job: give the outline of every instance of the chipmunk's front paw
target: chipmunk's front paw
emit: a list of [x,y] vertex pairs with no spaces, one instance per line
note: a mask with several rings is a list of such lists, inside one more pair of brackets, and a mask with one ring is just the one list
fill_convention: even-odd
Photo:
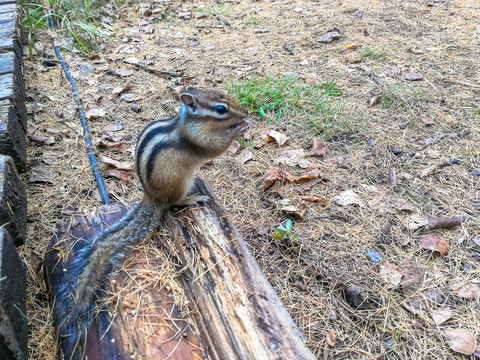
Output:
[[201,203],[205,203],[209,200],[209,196],[203,195],[188,195],[178,203],[175,205],[180,206],[197,206],[201,204]]

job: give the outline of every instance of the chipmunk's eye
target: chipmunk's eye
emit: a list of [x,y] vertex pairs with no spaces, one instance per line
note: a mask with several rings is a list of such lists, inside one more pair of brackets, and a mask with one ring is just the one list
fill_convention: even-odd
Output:
[[220,114],[224,114],[228,111],[227,107],[226,107],[222,105],[219,105],[215,107],[216,111]]

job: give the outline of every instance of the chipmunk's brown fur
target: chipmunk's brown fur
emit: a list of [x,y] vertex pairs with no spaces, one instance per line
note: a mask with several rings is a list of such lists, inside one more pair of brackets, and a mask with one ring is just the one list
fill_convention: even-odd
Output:
[[[70,276],[78,277],[74,295],[69,294],[60,299],[64,312],[64,318],[60,320],[60,334],[63,338],[61,345],[65,358],[70,359],[80,357],[74,349],[92,321],[96,300],[102,289],[106,276],[111,273],[124,254],[126,246],[136,243],[150,233],[158,224],[166,209],[174,205],[188,205],[206,201],[206,197],[188,195],[194,180],[195,171],[206,161],[219,155],[226,151],[234,139],[240,136],[247,129],[248,124],[244,119],[248,117],[248,111],[244,108],[232,97],[222,92],[211,90],[202,90],[187,86],[179,95],[181,106],[179,113],[171,118],[150,123],[139,136],[136,149],[136,168],[145,192],[144,200],[108,231],[100,235],[96,241],[96,245],[77,255],[77,266]],[[71,284],[75,284],[76,279],[71,279]]]

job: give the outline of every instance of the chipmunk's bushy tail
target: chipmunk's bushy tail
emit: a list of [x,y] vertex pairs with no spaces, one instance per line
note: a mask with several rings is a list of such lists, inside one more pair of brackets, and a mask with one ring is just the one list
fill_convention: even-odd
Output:
[[73,253],[74,258],[64,279],[64,283],[57,289],[56,308],[60,318],[56,319],[56,323],[59,328],[60,349],[65,360],[83,358],[76,350],[80,341],[84,339],[87,330],[94,318],[97,299],[103,295],[103,287],[106,277],[113,272],[117,266],[121,265],[121,261],[125,256],[126,248],[142,240],[156,228],[163,213],[162,209],[157,208],[144,201],[139,204],[129,212],[119,221],[93,241],[80,248],[76,246]]

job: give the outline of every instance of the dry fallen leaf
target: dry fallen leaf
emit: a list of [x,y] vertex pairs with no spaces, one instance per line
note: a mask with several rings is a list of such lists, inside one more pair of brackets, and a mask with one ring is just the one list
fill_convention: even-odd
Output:
[[408,229],[415,230],[421,229],[420,228],[428,225],[428,216],[421,214],[411,214],[407,219],[405,225]]
[[122,130],[124,127],[124,125],[122,123],[118,122],[113,122],[105,126],[104,127],[103,129],[108,132],[114,132]]
[[382,201],[382,197],[377,197],[368,202],[368,205],[373,208],[382,213],[395,214],[402,212],[410,212],[415,211],[413,207],[407,200],[397,197],[393,197]]
[[403,273],[403,272],[399,267],[394,264],[387,261],[385,265],[381,265],[380,268],[379,274],[382,279],[387,283],[387,288],[390,289],[397,288],[400,284],[402,279]]
[[410,72],[404,76],[406,80],[415,81],[421,80],[424,77],[421,74],[413,72]]
[[115,73],[123,77],[126,77],[131,75],[135,72],[133,70],[124,68],[119,68],[117,69],[116,69]]
[[116,169],[114,168],[109,168],[104,174],[108,177],[113,177],[123,181],[128,182],[132,179],[133,175],[133,171]]
[[317,203],[328,204],[328,200],[322,197],[315,195],[300,195],[300,198],[305,201]]
[[255,222],[253,225],[255,232],[259,235],[267,235],[270,231],[270,227],[264,225],[260,223]]
[[100,141],[97,146],[97,148],[101,150],[105,150],[109,149],[112,152],[122,152],[129,147],[130,147],[130,144],[124,143],[116,143],[108,144],[101,141]]
[[50,167],[46,166],[38,166],[36,167],[30,171],[29,182],[32,183],[49,183],[54,184],[55,182],[53,178],[51,177],[50,172]]
[[456,283],[450,285],[451,290],[458,296],[462,298],[466,298],[474,300],[475,299],[479,296],[480,292],[480,286],[477,284],[468,281],[465,281]]
[[237,141],[233,141],[229,149],[228,148],[228,152],[232,153],[233,154],[237,153],[237,152],[241,147],[240,143]]
[[421,115],[419,116],[422,123],[426,125],[434,125],[435,123],[434,119],[433,119],[430,117],[425,115]]
[[436,169],[437,169],[437,165],[435,164],[427,167],[420,171],[420,177],[425,177],[434,174]]
[[424,277],[424,273],[420,268],[413,266],[407,266],[400,269],[403,271],[404,275],[401,280],[401,285],[403,293],[407,296],[412,296],[423,287]]
[[275,140],[279,146],[281,146],[289,143],[289,139],[286,135],[275,130],[271,130],[267,135],[268,139],[268,141],[272,141]]
[[320,140],[317,138],[313,138],[313,143],[311,151],[309,152],[307,156],[312,157],[323,157],[326,155],[327,149],[326,145]]
[[132,164],[125,163],[118,160],[110,156],[102,154],[100,154],[100,157],[102,161],[106,164],[118,169],[123,170],[130,170],[130,172],[133,168]]
[[335,330],[331,329],[327,331],[327,334],[326,339],[327,343],[330,347],[334,347],[336,342],[336,334]]
[[296,184],[302,184],[307,182],[311,180],[312,179],[321,179],[324,177],[323,176],[318,169],[316,169],[307,173],[293,178],[290,182],[292,182]]
[[337,203],[343,206],[353,205],[357,205],[361,207],[365,207],[365,203],[356,192],[350,189],[342,192],[337,195],[333,198]]
[[304,159],[305,155],[305,153],[303,149],[291,149],[293,150],[288,150],[281,152],[279,156],[276,160],[277,163],[283,163],[289,166],[293,167],[298,165],[302,168],[307,168],[310,164],[309,160]]
[[451,310],[448,307],[444,309],[434,310],[432,315],[433,319],[437,325],[438,326],[444,323],[449,320],[452,316],[453,314]]
[[448,346],[454,351],[465,355],[469,355],[473,354],[476,348],[476,339],[474,335],[469,331],[464,329],[458,328],[447,328],[443,333],[450,339],[447,342]]
[[106,114],[105,110],[102,108],[95,107],[97,108],[88,109],[85,113],[85,117],[88,119],[94,119],[102,117],[104,117]]
[[124,85],[119,87],[117,87],[112,90],[112,94],[115,95],[119,95],[131,90],[132,88],[132,86],[130,82],[128,82]]
[[371,97],[370,97],[368,101],[369,107],[373,107],[375,105],[379,103],[382,98],[381,95],[375,95]]
[[340,34],[338,30],[334,29],[335,30],[325,33],[318,41],[318,42],[327,43],[329,43],[340,38]]
[[301,218],[305,217],[305,211],[307,210],[307,206],[305,204],[301,204],[300,207],[294,206],[296,205],[291,204],[291,200],[287,198],[286,198],[279,201],[277,202],[281,205],[280,210],[290,214],[292,214]]
[[245,164],[247,162],[253,159],[253,154],[252,152],[248,150],[245,150],[239,154],[240,155],[236,157],[236,161],[239,166],[241,166]]
[[280,176],[277,169],[272,168],[268,168],[266,172],[263,177],[263,181],[261,185],[260,184],[260,188],[264,191],[268,190],[276,181]]
[[438,252],[442,256],[443,256],[447,253],[450,246],[447,242],[443,240],[435,234],[431,233],[429,234],[421,235],[418,241],[421,247],[430,250]]

